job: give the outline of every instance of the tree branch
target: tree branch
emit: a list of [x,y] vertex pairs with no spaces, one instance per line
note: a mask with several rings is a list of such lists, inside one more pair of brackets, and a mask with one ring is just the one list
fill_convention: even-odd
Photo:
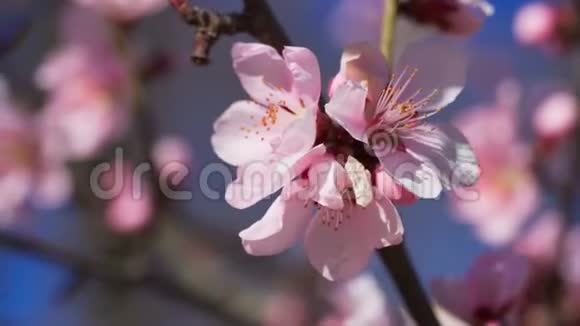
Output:
[[275,17],[268,3],[264,0],[244,0],[244,9],[242,13],[221,13],[211,10],[191,5],[185,0],[168,0],[169,2],[181,16],[186,23],[196,27],[194,35],[194,43],[191,58],[195,64],[204,65],[209,63],[209,52],[217,40],[224,35],[233,35],[239,33],[247,33],[263,43],[271,45],[281,52],[284,46],[290,44],[290,40]]
[[0,230],[0,246],[30,255],[50,263],[65,267],[75,274],[88,277],[109,284],[114,284],[126,287],[141,288],[151,291],[173,300],[188,304],[197,309],[201,309],[210,313],[213,317],[221,319],[226,325],[253,325],[256,321],[251,321],[229,309],[227,304],[213,300],[190,289],[186,289],[169,278],[155,273],[138,273],[133,270],[119,268],[102,260],[87,258],[72,252],[44,243],[32,239],[28,239]]
[[439,324],[433,312],[429,301],[422,287],[419,279],[413,267],[405,247],[402,243],[401,245],[386,247],[378,250],[379,255],[383,264],[389,271],[405,303],[410,314],[414,318],[418,325],[425,326],[438,326]]

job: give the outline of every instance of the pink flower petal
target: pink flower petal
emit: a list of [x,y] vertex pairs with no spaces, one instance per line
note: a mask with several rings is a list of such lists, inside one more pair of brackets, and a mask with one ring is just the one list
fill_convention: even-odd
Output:
[[358,213],[360,217],[367,220],[368,225],[366,229],[368,235],[368,239],[371,240],[371,245],[375,245],[375,248],[380,248],[400,244],[403,240],[404,229],[402,221],[395,207],[390,200],[384,198],[374,202],[366,209],[359,209]]
[[460,39],[452,37],[440,36],[421,39],[409,45],[395,61],[395,73],[400,74],[406,67],[419,70],[408,88],[401,98],[407,98],[419,89],[422,89],[425,95],[437,89],[437,93],[431,99],[424,109],[425,111],[429,111],[443,108],[454,101],[461,92],[465,84],[467,72],[467,63],[466,52]]
[[394,63],[396,63],[410,45],[423,39],[436,36],[440,31],[435,25],[418,23],[414,18],[401,15],[397,17],[395,28],[395,34],[393,48],[393,53]]
[[521,8],[520,8],[516,15],[514,20],[513,31],[516,40],[525,45],[539,46],[546,45],[554,38],[558,27],[558,15],[557,10],[550,5],[540,1],[528,3]]
[[341,226],[337,229],[330,225],[322,224],[322,216],[327,213],[322,208],[317,214],[310,224],[306,232],[305,245],[306,252],[310,262],[326,279],[333,281],[349,279],[363,270],[367,265],[373,250],[364,239],[364,234],[362,231],[365,220],[353,214],[351,218],[345,219]]
[[312,199],[313,200],[323,206],[333,209],[342,209],[344,206],[342,192],[346,187],[348,182],[346,172],[343,166],[332,158],[328,157],[328,158],[313,165],[308,171],[308,178],[309,182],[313,188]]
[[424,125],[413,129],[406,135],[401,136],[408,152],[421,161],[429,163],[436,168],[440,179],[446,189],[454,189],[457,187],[468,187],[474,185],[478,179],[481,172],[475,153],[466,138],[454,127],[450,125],[443,125],[439,126],[431,125]]
[[164,136],[156,141],[152,148],[151,155],[153,163],[158,170],[160,170],[169,165],[176,162],[186,166],[191,166],[193,153],[190,146],[185,139],[175,136]]
[[231,105],[218,119],[214,124],[214,134],[210,140],[216,153],[222,160],[232,165],[237,166],[264,159],[272,152],[272,148],[271,141],[280,136],[283,131],[281,124],[275,124],[267,135],[256,135],[253,127],[264,114],[265,110],[263,106],[251,101],[238,101]]
[[260,256],[277,254],[289,248],[297,242],[302,236],[312,216],[312,208],[305,206],[304,201],[296,197],[286,199],[280,195],[272,204],[264,216],[257,222],[239,234],[246,252],[252,255]]
[[298,153],[271,161],[258,161],[250,163],[239,168],[237,174],[237,179],[229,185],[226,190],[226,201],[232,206],[239,209],[245,209],[279,190],[284,186],[289,184],[293,179],[304,171],[312,164],[322,158],[326,150],[325,145],[318,145],[306,153]]
[[372,102],[377,101],[381,92],[386,85],[390,76],[390,70],[381,51],[377,48],[367,43],[356,43],[345,48],[341,60],[340,71],[334,79],[330,89],[330,95],[333,96],[334,91],[343,83],[349,80],[359,82],[363,82],[367,85],[368,91],[367,95]]
[[294,81],[293,86],[295,92],[303,96],[305,106],[310,107],[315,106],[314,110],[317,110],[318,101],[321,93],[321,81],[320,70],[317,58],[311,50],[301,47],[285,47],[283,53],[284,58],[293,76]]
[[335,121],[348,131],[352,137],[360,141],[366,141],[367,136],[366,133],[368,127],[368,123],[366,117],[365,110],[367,91],[360,83],[349,81],[337,87],[329,103],[326,104],[326,113]]
[[399,184],[414,195],[420,198],[429,199],[438,198],[443,188],[439,175],[435,167],[425,163],[409,154],[405,152],[396,151],[385,155],[377,156],[384,170]]
[[580,118],[580,110],[575,95],[564,91],[560,91],[552,94],[545,99],[535,111],[533,119],[533,125],[536,132],[542,137],[550,139],[558,139],[570,134],[578,123]]
[[123,111],[107,92],[90,82],[77,81],[77,83],[54,93],[41,117],[46,139],[42,140],[46,146],[71,159],[87,159],[99,152],[107,142],[114,138],[122,129]]
[[153,216],[153,205],[151,196],[149,192],[144,192],[139,198],[135,197],[130,188],[122,191],[120,195],[109,202],[106,208],[105,217],[107,225],[114,231],[120,233],[133,233],[141,231],[145,227],[147,226]]
[[446,20],[449,24],[448,31],[458,35],[468,36],[480,30],[487,17],[493,14],[494,8],[487,1],[475,0],[460,0],[461,4],[458,10],[452,12],[447,15]]
[[393,203],[406,205],[414,203],[418,199],[415,195],[399,184],[387,173],[380,167],[375,173],[377,196],[382,196],[392,201]]
[[271,102],[276,103],[279,97],[283,97],[282,92],[291,93],[293,84],[292,73],[289,69],[286,62],[274,48],[260,43],[241,43],[239,42],[234,44],[232,50],[233,66],[241,82],[243,87],[253,100],[263,105],[267,105]]
[[402,241],[403,227],[400,218],[393,205],[387,200],[375,201],[365,209],[355,206],[351,208],[345,208],[343,212],[344,216],[341,225],[336,225],[332,222],[325,224],[321,223],[326,214],[334,214],[324,209],[320,209],[308,227],[305,240],[306,252],[311,263],[324,277],[330,280],[345,280],[360,272],[366,266],[371,255],[376,248],[397,244]]
[[562,234],[562,220],[560,215],[556,212],[551,211],[545,213],[514,243],[514,252],[526,257],[536,264],[543,265],[543,267],[551,267],[557,257],[557,244]]
[[134,0],[130,1],[118,0],[73,0],[80,5],[117,20],[124,21],[131,21],[153,13],[167,5],[167,1],[161,0]]

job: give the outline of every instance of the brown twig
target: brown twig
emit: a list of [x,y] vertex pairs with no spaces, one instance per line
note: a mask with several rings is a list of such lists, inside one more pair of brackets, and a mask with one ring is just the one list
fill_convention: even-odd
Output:
[[278,22],[268,4],[265,0],[244,0],[244,9],[242,13],[221,13],[211,10],[191,5],[185,0],[169,0],[169,2],[181,16],[187,24],[197,27],[194,36],[194,44],[191,58],[195,64],[204,65],[209,62],[209,52],[217,40],[224,35],[231,35],[239,33],[247,33],[263,43],[269,44],[280,50],[286,45],[290,44],[290,40]]
[[384,265],[388,270],[402,297],[409,311],[410,315],[414,318],[418,325],[425,326],[438,326],[439,323],[432,310],[431,305],[422,287],[419,279],[414,269],[405,247],[402,243],[401,245],[391,246],[378,250],[379,255]]

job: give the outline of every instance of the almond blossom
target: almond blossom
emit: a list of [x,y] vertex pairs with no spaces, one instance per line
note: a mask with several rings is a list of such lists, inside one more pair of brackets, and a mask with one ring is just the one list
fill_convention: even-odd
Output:
[[368,263],[370,257],[375,249],[397,244],[402,241],[403,225],[395,207],[387,197],[375,195],[371,187],[371,174],[352,155],[344,162],[337,161],[333,155],[327,152],[323,145],[318,145],[319,151],[309,153],[305,158],[307,168],[298,178],[288,185],[260,220],[240,233],[244,247],[249,254],[260,256],[279,254],[304,238],[306,253],[311,264],[328,280],[342,280],[350,278],[360,272]]
[[69,198],[72,188],[70,176],[65,166],[61,160],[43,147],[41,141],[44,131],[39,125],[37,118],[27,114],[10,98],[7,90],[2,90],[0,94],[0,196],[0,224],[10,223],[20,210],[31,204],[41,207],[55,207],[62,204]]
[[[459,117],[456,123],[472,144],[480,162],[482,173],[480,180],[471,190],[476,194],[476,198],[463,198],[459,196],[452,197],[452,204],[458,218],[462,221],[474,226],[479,237],[488,244],[497,245],[505,244],[512,240],[522,226],[536,209],[539,199],[539,186],[530,165],[531,161],[531,154],[527,146],[520,141],[517,135],[517,116],[516,107],[519,99],[517,85],[507,82],[500,86],[496,103],[490,106],[481,106],[473,109]],[[499,132],[489,133],[489,126],[493,126]]]
[[549,46],[556,38],[556,33],[558,32],[559,18],[558,10],[550,4],[541,2],[531,2],[519,9],[514,20],[513,32],[517,41],[524,45],[531,46]]
[[[282,56],[272,47],[256,43],[236,43],[232,48],[233,65],[243,87],[252,99],[233,103],[218,119],[214,125],[214,134],[211,140],[215,152],[223,161],[238,167],[238,178],[227,187],[226,199],[231,206],[241,209],[246,208],[280,189],[285,184],[301,173],[300,166],[300,159],[311,150],[316,138],[316,118],[321,87],[320,72],[317,59],[310,50],[299,47],[285,47]],[[255,185],[257,174],[260,184]]]
[[441,109],[454,101],[463,88],[466,70],[466,61],[461,48],[453,39],[433,38],[419,41],[409,46],[396,61],[392,75],[387,74],[390,69],[379,50],[368,44],[356,44],[346,49],[342,57],[341,68],[331,87],[332,98],[326,106],[328,116],[346,130],[356,140],[364,143],[386,172],[409,191],[421,198],[437,198],[442,191],[471,185],[478,179],[479,171],[476,157],[464,136],[455,128],[449,125],[426,124],[426,119],[438,113]]
[[108,17],[122,21],[129,21],[137,19],[147,15],[155,13],[167,5],[167,0],[72,0],[79,5],[88,8]]
[[[117,161],[111,170],[101,176],[101,186],[107,189],[113,189],[115,182],[121,182],[120,187],[114,190],[119,190],[115,196],[106,202],[105,213],[105,221],[112,231],[122,234],[129,234],[141,231],[151,222],[154,212],[152,191],[149,184],[146,184],[134,175],[135,168],[133,164],[129,162]],[[115,176],[119,171],[123,171],[121,176]],[[123,166],[118,168],[119,163]],[[114,178],[120,178],[118,181]]]
[[505,319],[519,304],[526,288],[529,275],[529,267],[525,259],[505,252],[483,254],[473,263],[463,277],[441,278],[434,280],[432,284],[433,293],[439,304],[452,313],[471,324],[480,325],[492,325]]
[[580,121],[580,107],[577,102],[576,97],[572,92],[562,90],[549,94],[535,110],[533,118],[533,126],[537,134],[541,137],[544,142],[557,142],[565,137],[570,136]]
[[512,247],[514,252],[522,256],[527,258],[537,267],[544,270],[552,268],[557,259],[558,249],[558,241],[563,234],[562,215],[555,211],[546,211],[534,223],[517,238]]
[[[46,144],[62,155],[74,160],[90,158],[115,136],[123,132],[126,122],[127,109],[133,93],[129,73],[128,64],[121,57],[112,43],[112,36],[101,20],[88,12],[77,7],[65,11],[63,22],[69,29],[67,33],[63,33],[63,45],[52,52],[37,70],[36,81],[39,87],[48,92],[48,100],[42,113],[44,126],[47,131]],[[82,37],[91,31],[93,31],[92,37]],[[71,33],[70,28],[74,28],[75,32]]]

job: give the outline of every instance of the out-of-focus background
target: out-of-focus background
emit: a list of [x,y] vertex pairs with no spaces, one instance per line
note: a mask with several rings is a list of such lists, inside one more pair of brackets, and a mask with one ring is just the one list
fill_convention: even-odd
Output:
[[[139,20],[129,33],[136,54],[161,53],[169,58],[171,69],[147,82],[142,93],[143,100],[153,111],[158,134],[177,136],[184,140],[192,154],[191,169],[187,182],[194,189],[193,199],[180,207],[181,225],[164,231],[169,244],[155,250],[174,256],[166,259],[183,268],[180,272],[185,279],[220,270],[230,291],[255,289],[255,293],[246,293],[248,303],[294,284],[326,283],[307,264],[297,269],[305,260],[300,247],[282,256],[257,258],[245,254],[239,243],[238,233],[263,215],[269,204],[267,200],[247,210],[239,211],[227,205],[223,199],[211,200],[199,191],[200,173],[210,164],[220,162],[209,143],[213,122],[232,102],[246,97],[232,68],[230,49],[234,41],[252,41],[249,36],[222,37],[211,51],[211,64],[202,67],[191,64],[192,31],[170,6]],[[0,325],[219,325],[220,321],[200,309],[162,297],[145,290],[128,291],[122,286],[108,286],[100,282],[75,278],[64,268],[0,246]],[[549,51],[531,50],[520,45],[514,39],[512,28],[516,11],[528,1],[523,0],[493,1],[496,13],[486,20],[480,32],[472,36],[468,44],[470,64],[467,87],[458,100],[435,118],[441,120],[452,120],[474,107],[494,104],[498,85],[507,79],[518,83],[522,93],[518,108],[521,142],[532,143],[532,113],[543,90],[568,82],[572,71]],[[458,274],[466,270],[475,257],[490,247],[477,234],[473,226],[459,221],[449,199],[444,196],[438,200],[420,202],[399,208],[405,224],[405,240],[420,276],[426,286],[433,277],[446,274]],[[48,53],[59,46],[59,24],[64,7],[70,6],[72,1],[3,1],[0,5],[0,35],[9,35],[23,24],[28,25],[15,46],[0,55],[0,73],[7,82],[14,98],[32,111],[40,110],[47,96],[35,86],[35,74]],[[139,247],[143,238],[127,243],[112,236],[98,214],[87,213],[72,201],[56,209],[24,210],[6,229],[90,256],[108,252],[124,257],[124,250],[132,245]],[[294,44],[310,48],[319,58],[325,86],[337,71],[342,49],[331,32],[328,20],[338,1],[322,0],[273,1],[269,3]],[[226,12],[239,10],[243,4],[235,0],[195,0],[196,5]],[[373,259],[370,268],[390,294],[389,301],[398,302],[397,294],[378,260]],[[544,208],[554,205],[554,199],[540,193],[537,207],[521,225],[531,224]],[[224,193],[224,181],[216,174],[210,178],[210,186],[218,193]],[[285,271],[293,271],[294,280],[281,282],[277,277]],[[489,124],[486,133],[506,133],[500,125]],[[224,291],[223,284],[214,284],[219,291]],[[217,281],[209,277],[206,282]]]

